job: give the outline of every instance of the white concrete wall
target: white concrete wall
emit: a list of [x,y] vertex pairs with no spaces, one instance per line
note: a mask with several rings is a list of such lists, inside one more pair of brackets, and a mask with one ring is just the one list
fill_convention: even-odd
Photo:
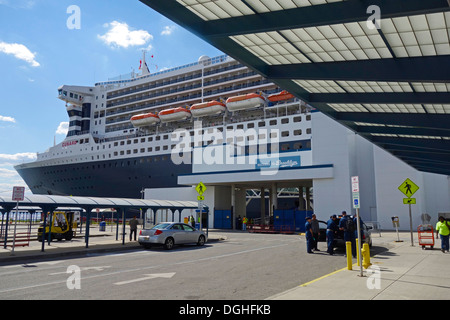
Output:
[[411,205],[413,230],[416,230],[418,225],[422,224],[421,215],[427,212],[432,218],[430,223],[434,225],[437,222],[438,212],[443,212],[450,211],[450,195],[449,178],[448,176],[422,172],[418,171],[401,161],[382,149],[375,147],[375,168],[377,195],[377,202],[378,218],[383,229],[393,229],[391,220],[391,216],[398,216],[400,219],[400,230],[410,230],[409,217],[409,206],[404,204],[402,199],[406,197],[397,188],[408,178],[418,185],[420,189],[411,197],[416,199],[417,204]]
[[313,155],[312,160],[314,165],[329,164],[333,164],[333,177],[326,179],[313,179],[314,209],[318,218],[322,220],[327,220],[331,214],[339,214],[344,210],[350,213],[351,203],[351,190],[350,177],[351,175],[349,157],[349,139],[353,138],[354,134],[338,123],[321,113],[316,112],[312,114],[312,151]]
[[324,164],[333,164],[333,177],[326,179],[313,179],[314,205],[315,212],[320,219],[326,219],[332,214],[340,214],[343,209],[354,214],[356,209],[352,209],[352,197],[350,180],[351,176],[358,175],[360,183],[360,213],[363,221],[379,221],[382,229],[393,230],[391,217],[397,215],[400,219],[400,230],[410,230],[409,215],[409,206],[403,204],[403,198],[407,198],[397,189],[408,177],[421,188],[413,196],[418,203],[412,206],[412,225],[414,230],[422,223],[421,215],[426,212],[432,217],[431,224],[436,223],[439,212],[450,212],[450,177],[442,175],[420,172],[348,129],[321,113],[313,113],[312,120],[312,141],[313,165]]

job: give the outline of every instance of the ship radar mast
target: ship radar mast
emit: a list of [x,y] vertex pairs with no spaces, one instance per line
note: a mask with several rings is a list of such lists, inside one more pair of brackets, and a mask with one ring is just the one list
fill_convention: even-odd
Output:
[[150,71],[147,64],[146,59],[146,50],[143,50],[143,57],[142,57],[140,69],[142,69],[142,76],[149,75],[150,73]]

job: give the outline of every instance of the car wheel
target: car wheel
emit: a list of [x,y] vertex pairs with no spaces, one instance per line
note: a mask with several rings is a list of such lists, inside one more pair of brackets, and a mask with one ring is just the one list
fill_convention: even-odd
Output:
[[200,236],[197,243],[198,246],[203,246],[205,243],[205,237],[202,235],[200,235]]
[[166,250],[171,250],[173,248],[174,244],[174,239],[170,237],[166,239],[165,242],[164,246]]

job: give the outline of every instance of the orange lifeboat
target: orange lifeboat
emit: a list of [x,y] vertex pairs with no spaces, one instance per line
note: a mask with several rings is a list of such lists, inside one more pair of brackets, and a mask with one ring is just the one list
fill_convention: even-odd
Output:
[[191,112],[193,116],[198,117],[206,116],[208,115],[219,114],[225,111],[227,106],[223,103],[216,101],[210,101],[208,102],[200,103],[192,105],[190,108],[190,112]]
[[142,127],[146,126],[155,125],[160,122],[158,115],[151,113],[147,113],[145,114],[141,114],[133,116],[130,120],[134,127]]
[[254,93],[249,93],[251,94],[248,94],[232,97],[226,100],[226,106],[228,110],[233,112],[235,111],[256,108],[262,106],[265,102],[265,101],[264,97],[258,94]]
[[291,99],[295,97],[294,95],[285,90],[275,94],[272,94],[268,96],[268,100],[271,102],[276,102],[283,101]]
[[185,107],[176,107],[178,108],[173,108],[160,111],[158,115],[162,122],[168,122],[186,119],[192,116],[189,110],[184,108]]

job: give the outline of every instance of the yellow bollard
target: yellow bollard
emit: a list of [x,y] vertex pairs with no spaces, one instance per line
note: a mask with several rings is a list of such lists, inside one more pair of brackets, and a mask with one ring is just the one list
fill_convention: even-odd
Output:
[[370,265],[372,265],[370,261],[370,249],[368,244],[364,242],[362,252],[363,262],[363,266],[366,270]]
[[352,270],[352,253],[351,242],[347,241],[346,244],[346,250],[347,262],[347,266],[348,270]]
[[360,265],[360,255],[359,244],[359,240],[358,238],[354,239],[356,240],[356,247],[357,263],[358,268]]

